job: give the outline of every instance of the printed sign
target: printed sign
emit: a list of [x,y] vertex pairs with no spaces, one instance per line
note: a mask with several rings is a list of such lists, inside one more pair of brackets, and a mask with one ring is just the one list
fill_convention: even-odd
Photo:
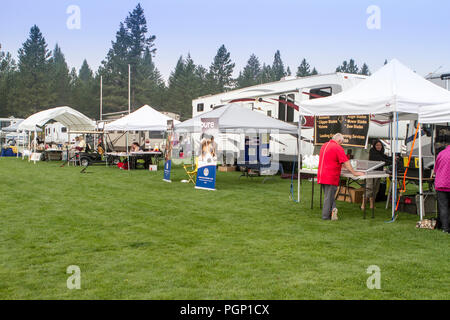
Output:
[[216,140],[218,136],[218,118],[203,118],[201,120],[202,134],[200,144],[200,148],[198,160],[198,167],[196,184],[195,189],[215,190],[217,155],[217,145]]
[[315,117],[314,134],[314,145],[320,145],[326,143],[337,133],[341,133],[344,137],[344,141],[343,146],[361,147],[365,147],[368,133],[370,120],[369,115],[349,115],[347,116],[319,116]]
[[170,182],[171,182],[170,176],[171,174],[171,167],[172,153],[173,145],[174,125],[174,121],[172,120],[167,120],[167,137],[165,151],[165,158],[164,173],[164,177],[163,181]]

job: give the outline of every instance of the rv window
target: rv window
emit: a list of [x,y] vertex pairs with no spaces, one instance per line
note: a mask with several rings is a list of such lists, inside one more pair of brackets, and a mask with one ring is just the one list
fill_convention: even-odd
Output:
[[204,104],[203,103],[199,103],[198,105],[197,103],[197,112],[201,112],[204,111]]
[[[284,103],[280,102],[279,101],[278,112],[278,119],[284,121],[286,121],[286,105]],[[279,100],[286,100],[286,96],[282,95],[283,96],[279,96]]]
[[310,92],[310,99],[315,99],[321,97],[326,97],[332,95],[332,88],[330,87],[322,87],[324,88],[319,88],[311,89]]
[[67,128],[66,127],[62,127],[61,130],[61,132],[65,133],[66,131],[67,133]]
[[272,111],[270,110],[267,111],[267,116],[271,117],[272,115]]
[[[290,107],[291,106],[286,106],[287,108],[287,117],[286,121],[289,122],[294,122],[294,108]],[[295,99],[294,98],[294,94],[289,94],[287,100],[288,102],[293,103],[294,103]]]
[[149,131],[149,139],[163,139],[164,137],[164,131]]

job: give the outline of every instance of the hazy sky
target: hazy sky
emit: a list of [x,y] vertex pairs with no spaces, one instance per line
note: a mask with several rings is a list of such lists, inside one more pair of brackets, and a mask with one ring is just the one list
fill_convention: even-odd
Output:
[[[302,58],[306,58],[321,73],[334,72],[336,67],[344,60],[354,58],[359,66],[365,61],[373,72],[381,67],[385,59],[396,58],[422,75],[432,72],[442,66],[441,71],[450,71],[450,0],[421,1],[417,0],[401,1],[331,0],[311,1],[289,0],[229,0],[225,1],[205,0],[140,0],[18,0],[14,1],[2,1],[0,15],[0,42],[4,51],[9,51],[16,57],[17,51],[27,38],[32,25],[38,25],[52,50],[57,42],[62,49],[69,66],[79,68],[85,58],[93,69],[97,69],[110,47],[120,24],[140,1],[145,12],[150,33],[156,35],[156,64],[166,80],[181,54],[185,57],[189,51],[195,63],[209,67],[218,47],[223,43],[231,53],[231,58],[236,63],[235,76],[245,65],[251,53],[255,53],[262,63],[272,64],[274,52],[279,49],[284,62],[294,73]],[[79,6],[81,29],[69,29],[66,23],[71,14],[65,13],[70,5]],[[379,29],[368,29],[367,22],[374,12],[366,13],[368,7],[373,5],[380,9]]]

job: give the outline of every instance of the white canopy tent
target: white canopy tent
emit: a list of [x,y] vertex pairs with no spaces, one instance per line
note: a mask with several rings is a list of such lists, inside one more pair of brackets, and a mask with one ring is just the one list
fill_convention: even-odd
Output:
[[61,107],[53,108],[36,113],[26,119],[19,125],[18,129],[22,131],[34,131],[38,128],[44,126],[48,122],[52,120],[59,122],[65,126],[70,130],[78,131],[91,130],[95,129],[95,122],[90,119],[78,111],[66,106]]
[[[398,126],[398,119],[427,119],[431,121],[437,120],[440,110],[450,102],[450,92],[428,81],[394,59],[364,81],[345,91],[329,97],[300,102],[300,114],[316,116],[347,115],[361,115],[365,114],[386,115],[392,116],[394,123]],[[420,178],[420,218],[423,218],[422,170],[420,160],[419,172]],[[395,187],[397,179],[396,174],[395,161],[393,161],[393,178]],[[392,197],[392,213],[394,218],[395,202],[395,197]],[[419,135],[419,158],[421,158],[421,140]],[[397,143],[394,143],[393,157],[395,156]],[[300,183],[298,189],[298,200],[300,200]]]
[[175,126],[175,131],[201,132],[201,118],[219,118],[219,130],[223,131],[235,129],[272,130],[276,130],[280,133],[297,134],[298,130],[296,126],[287,123],[273,118],[259,112],[253,111],[249,109],[233,103],[210,111],[183,122]]
[[[18,130],[23,131],[35,132],[34,139],[36,139],[36,135],[37,131],[41,128],[47,123],[52,120],[56,121],[64,125],[68,130],[68,134],[71,131],[84,131],[93,130],[95,127],[95,122],[84,115],[78,111],[67,106],[63,106],[46,110],[36,113],[32,115],[26,119],[18,126]],[[34,145],[36,148],[36,143]]]
[[[119,119],[105,125],[104,127],[104,131],[167,131],[167,120],[173,120],[173,119],[159,112],[148,105],[145,105],[137,110]],[[179,123],[180,121],[174,120],[175,123]]]

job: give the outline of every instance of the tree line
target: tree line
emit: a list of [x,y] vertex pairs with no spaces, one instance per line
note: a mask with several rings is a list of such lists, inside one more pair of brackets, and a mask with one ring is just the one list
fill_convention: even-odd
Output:
[[[293,75],[290,68],[284,66],[279,49],[275,52],[272,64],[261,63],[255,54],[252,54],[237,78],[232,78],[235,66],[231,59],[231,55],[224,45],[219,48],[209,68],[195,63],[190,55],[180,56],[166,84],[153,60],[157,52],[155,45],[156,36],[150,34],[143,9],[139,3],[120,25],[110,49],[96,72],[91,69],[85,59],[78,72],[75,68],[69,69],[61,48],[56,44],[53,50],[48,50],[48,45],[38,26],[32,26],[28,38],[19,50],[17,63],[11,54],[0,50],[0,116],[26,117],[34,113],[51,107],[67,105],[72,107],[92,118],[99,119],[100,89],[100,76],[103,80],[103,113],[128,110],[128,71],[129,65],[131,70],[131,109],[133,110],[147,103],[160,111],[170,111],[180,114],[182,119],[190,118],[192,114],[191,104],[193,99],[203,95],[220,93],[226,91],[279,80],[284,77]],[[336,68],[336,72],[343,72],[370,75],[369,67],[364,63],[360,69],[352,58]],[[317,75],[318,71],[303,58],[294,75],[298,77]]]

